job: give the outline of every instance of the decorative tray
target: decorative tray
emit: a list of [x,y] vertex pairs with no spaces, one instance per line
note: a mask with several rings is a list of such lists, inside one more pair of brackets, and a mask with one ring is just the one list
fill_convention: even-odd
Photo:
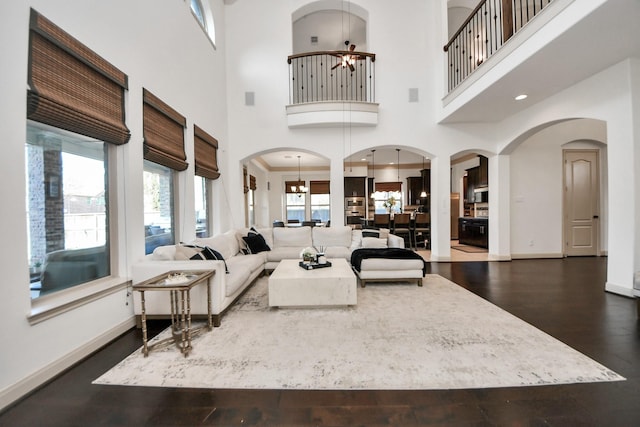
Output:
[[331,267],[331,262],[327,261],[327,262],[323,264],[315,263],[306,263],[300,260],[299,265],[299,266],[307,270],[309,270],[321,268]]

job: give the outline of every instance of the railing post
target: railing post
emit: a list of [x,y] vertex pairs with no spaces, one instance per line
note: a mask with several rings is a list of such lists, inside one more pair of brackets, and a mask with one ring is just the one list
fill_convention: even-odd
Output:
[[503,43],[507,41],[513,34],[513,5],[512,0],[502,0],[502,23],[503,39]]

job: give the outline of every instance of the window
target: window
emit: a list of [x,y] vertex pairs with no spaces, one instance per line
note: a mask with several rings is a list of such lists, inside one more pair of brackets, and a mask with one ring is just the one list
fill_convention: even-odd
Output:
[[292,193],[286,192],[286,216],[287,220],[297,219],[301,222],[305,219],[306,193]]
[[190,6],[192,14],[213,44],[215,45],[215,32],[212,14],[208,8],[208,4],[200,0],[190,0]]
[[[399,191],[374,191],[374,197],[375,213],[377,214],[392,213],[401,212],[402,206],[403,206],[402,199],[402,193]],[[390,202],[394,202],[391,206],[387,206]]]
[[310,192],[311,214],[311,220],[319,220],[326,223],[330,218],[330,181],[310,181]]
[[175,243],[174,229],[174,211],[173,170],[165,166],[146,160],[144,162],[143,182],[145,241],[145,254],[151,254],[156,247],[166,245],[170,245]]
[[194,178],[195,198],[196,232],[196,237],[207,237],[210,235],[209,230],[209,210],[207,200],[208,200],[207,179],[196,175]]
[[41,296],[110,275],[110,251],[108,222],[107,143],[36,123],[29,122],[27,126],[26,157],[26,184],[27,192],[26,207],[28,227],[28,245],[30,265],[30,286],[32,298]]

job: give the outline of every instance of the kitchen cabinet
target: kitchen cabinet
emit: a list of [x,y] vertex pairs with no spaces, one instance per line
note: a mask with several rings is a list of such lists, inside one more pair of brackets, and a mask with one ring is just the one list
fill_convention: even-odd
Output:
[[366,197],[366,192],[365,187],[366,177],[344,177],[344,197]]
[[488,248],[488,239],[489,233],[488,222],[488,218],[459,218],[458,223],[458,233],[459,243],[473,246],[477,246],[485,248]]
[[422,177],[407,177],[407,200],[406,205],[421,205],[420,195],[422,191]]

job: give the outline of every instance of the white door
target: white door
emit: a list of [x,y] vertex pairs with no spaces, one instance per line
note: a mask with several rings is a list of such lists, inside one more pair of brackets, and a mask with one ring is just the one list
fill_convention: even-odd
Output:
[[565,256],[594,256],[599,255],[598,247],[599,225],[599,181],[598,150],[564,150],[564,183],[565,187],[564,208],[565,252]]

